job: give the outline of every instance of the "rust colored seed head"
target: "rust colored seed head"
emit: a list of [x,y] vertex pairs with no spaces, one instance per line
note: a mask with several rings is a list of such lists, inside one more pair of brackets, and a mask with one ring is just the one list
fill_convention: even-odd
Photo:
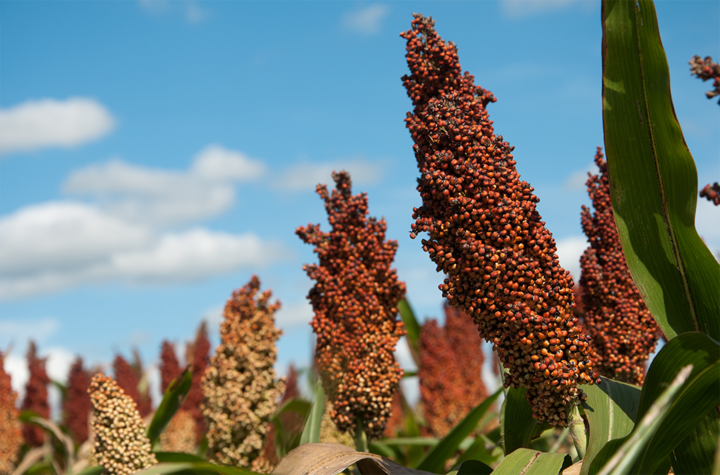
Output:
[[210,342],[208,338],[207,326],[205,322],[202,322],[197,331],[195,339],[192,343],[188,345],[186,355],[186,360],[191,369],[192,375],[192,385],[183,406],[186,409],[190,411],[195,421],[196,433],[196,442],[199,443],[205,434],[206,429],[204,417],[200,406],[204,397],[202,392],[201,385],[202,379],[210,360],[209,354],[210,350]]
[[89,390],[90,396],[94,410],[92,425],[95,435],[94,455],[98,462],[104,469],[104,473],[111,475],[128,475],[158,463],[155,456],[151,451],[151,444],[145,433],[145,428],[135,403],[113,379],[102,374],[97,374],[92,378]]
[[507,387],[524,387],[535,418],[557,425],[566,425],[566,406],[583,394],[577,384],[591,384],[596,377],[591,368],[587,337],[582,334],[573,312],[573,278],[559,265],[555,242],[536,209],[538,200],[529,184],[519,179],[511,146],[496,134],[485,107],[496,100],[491,93],[474,84],[474,77],[466,73],[462,76],[455,45],[442,40],[435,31],[432,19],[415,14],[411,29],[400,35],[407,40],[407,60],[411,73],[402,79],[415,108],[405,120],[415,144],[414,149],[420,173],[418,188],[422,198],[422,207],[414,209],[411,237],[426,231],[430,238],[423,241],[423,248],[434,262],[447,276],[440,288],[451,305],[461,308],[477,324],[481,336],[492,343],[509,374],[504,381]]
[[583,295],[583,306],[585,311],[583,328],[592,338],[591,360],[600,374],[610,378],[639,385],[643,383],[645,362],[654,350],[659,329],[651,314],[644,303],[628,269],[616,227],[611,202],[607,163],[604,159],[600,146],[595,156],[595,162],[600,171],[599,175],[590,175],[587,185],[594,212],[583,205],[581,216],[582,227],[588,239],[589,246],[581,257],[581,273],[580,284]]
[[160,364],[159,366],[161,378],[161,390],[163,394],[166,391],[171,382],[182,373],[182,369],[179,364],[175,350],[174,345],[168,341],[164,340],[161,347]]
[[266,291],[258,295],[261,281],[254,275],[248,284],[234,293],[227,303],[224,312],[224,320],[220,329],[221,341],[205,372],[201,386],[205,397],[201,405],[207,427],[208,457],[216,462],[242,467],[249,467],[256,471],[266,470],[269,464],[261,455],[271,425],[270,418],[276,410],[278,401],[284,389],[284,380],[277,380],[273,367],[277,353],[276,342],[282,332],[274,326],[274,314],[280,307],[280,302],[270,303],[271,291]]
[[[38,416],[48,419],[50,415],[50,409],[48,401],[48,385],[50,381],[46,371],[46,358],[38,358],[37,351],[35,343],[30,341],[27,356],[27,360],[29,372],[29,376],[21,409],[34,411]],[[42,446],[45,438],[43,428],[33,425],[23,424],[23,436],[27,445],[34,447]]]
[[[115,378],[118,384],[123,390],[136,404],[141,416],[144,417],[152,411],[152,405],[149,392],[145,390],[145,394],[141,394],[139,388],[140,376],[136,370],[129,364],[127,360],[118,354],[113,362],[113,367]],[[140,371],[139,365],[136,365]]]
[[324,200],[331,231],[327,233],[320,231],[319,224],[297,228],[296,233],[306,243],[314,245],[320,264],[305,265],[304,269],[310,278],[317,282],[308,295],[315,314],[311,324],[317,336],[316,357],[325,390],[333,406],[330,416],[341,432],[355,431],[357,417],[362,419],[365,433],[371,438],[381,438],[391,409],[393,395],[403,374],[393,355],[398,339],[406,333],[398,315],[397,305],[405,293],[405,285],[398,280],[395,270],[391,268],[397,247],[397,241],[385,241],[386,223],[383,219],[368,218],[368,201],[365,193],[352,196],[350,175],[344,171],[332,175],[337,187],[330,195],[325,185],[318,185],[317,192]]
[[4,355],[0,351],[0,426],[3,430],[0,430],[0,473],[12,473],[18,458],[19,452],[23,442],[21,425],[18,420],[18,412],[15,406],[17,395],[12,388],[10,375],[4,371]]
[[92,405],[87,390],[90,384],[90,375],[83,367],[83,358],[77,357],[70,370],[68,378],[66,396],[63,402],[64,421],[65,425],[69,430],[77,442],[81,443],[88,439],[88,431],[89,415],[92,409]]
[[708,184],[700,191],[699,196],[705,198],[716,206],[720,206],[720,185],[717,181],[712,185]]
[[[720,95],[720,64],[713,62],[712,57],[708,56],[703,59],[700,56],[696,55],[689,61],[691,74],[704,81],[713,80],[713,85],[714,89],[706,92],[707,99],[711,99],[716,96]],[[720,98],[718,102],[720,105]]]

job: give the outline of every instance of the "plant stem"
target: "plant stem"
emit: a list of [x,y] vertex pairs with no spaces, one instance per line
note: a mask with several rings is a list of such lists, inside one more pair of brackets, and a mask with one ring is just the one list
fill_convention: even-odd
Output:
[[578,405],[574,405],[568,419],[568,427],[573,440],[574,445],[578,453],[579,459],[584,459],[586,451],[587,441],[587,435],[586,435],[584,422],[580,414]]
[[365,432],[362,418],[358,416],[356,419],[356,425],[354,441],[355,440],[356,451],[361,452],[368,452],[368,447],[367,436]]
[[563,442],[565,441],[570,429],[569,427],[566,427],[562,432],[555,443],[549,451],[548,453],[556,453],[562,445]]

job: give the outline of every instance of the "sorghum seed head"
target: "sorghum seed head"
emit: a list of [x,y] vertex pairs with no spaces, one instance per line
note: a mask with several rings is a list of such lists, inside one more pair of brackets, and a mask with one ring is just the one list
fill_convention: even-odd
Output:
[[18,420],[18,412],[15,405],[17,397],[17,393],[12,389],[11,378],[4,368],[4,355],[0,351],[0,427],[3,427],[0,431],[0,473],[11,473],[15,467],[21,447],[23,443],[22,428]]
[[[23,410],[30,410],[34,412],[39,416],[47,419],[50,415],[50,409],[48,401],[48,385],[50,381],[46,371],[46,358],[39,358],[37,354],[37,349],[34,342],[30,341],[27,354],[27,361],[29,372],[29,378],[25,390],[25,394],[21,408]],[[45,434],[42,428],[35,425],[23,424],[23,436],[27,445],[34,447],[42,446],[45,439]]]
[[90,384],[91,377],[87,370],[83,369],[83,358],[77,357],[70,370],[67,385],[66,396],[63,402],[64,423],[78,443],[81,443],[88,439],[89,419],[89,415],[92,409],[92,405],[87,390]]
[[[696,55],[689,61],[691,74],[704,81],[713,80],[713,90],[706,92],[707,99],[711,99],[716,96],[720,95],[720,64],[713,62],[712,57],[708,56],[703,59],[700,56]],[[718,102],[720,105],[720,98]]]
[[708,184],[700,191],[699,196],[705,198],[716,206],[720,206],[720,183],[716,182],[712,185]]

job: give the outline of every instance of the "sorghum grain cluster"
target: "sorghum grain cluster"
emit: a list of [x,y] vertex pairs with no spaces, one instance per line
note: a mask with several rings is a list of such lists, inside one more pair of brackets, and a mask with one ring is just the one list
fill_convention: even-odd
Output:
[[208,457],[213,461],[239,467],[250,467],[255,471],[267,471],[271,467],[261,454],[270,426],[270,418],[277,408],[277,403],[284,389],[284,380],[277,380],[273,367],[277,355],[276,342],[282,332],[274,326],[274,314],[281,307],[279,302],[270,303],[271,291],[267,290],[258,295],[260,284],[258,277],[253,276],[248,284],[233,293],[224,310],[224,319],[220,329],[221,342],[213,356],[202,380],[203,401],[201,407],[207,423]]
[[145,428],[135,403],[113,379],[102,374],[97,374],[92,379],[88,390],[94,410],[93,414],[92,427],[95,433],[94,457],[108,475],[128,475],[158,463],[155,456],[151,451],[151,444],[145,433]]
[[[704,81],[713,80],[713,85],[714,89],[706,92],[707,99],[711,99],[716,96],[720,95],[720,64],[713,62],[712,57],[708,56],[703,59],[698,55],[696,55],[689,61],[691,74]],[[720,98],[718,102],[720,105]]]
[[368,202],[366,193],[352,195],[350,175],[344,171],[331,174],[337,188],[330,194],[325,185],[318,185],[317,192],[324,201],[331,232],[322,232],[319,225],[310,225],[296,229],[296,234],[306,243],[314,245],[320,264],[305,265],[303,269],[316,283],[307,296],[315,310],[311,325],[317,337],[316,358],[324,388],[332,405],[331,417],[341,432],[350,431],[355,432],[357,418],[362,421],[365,433],[371,438],[381,438],[391,411],[392,399],[403,373],[393,355],[398,340],[405,332],[402,322],[398,320],[398,304],[407,290],[391,267],[397,248],[397,241],[385,241],[386,221],[368,217]]
[[11,378],[4,368],[4,355],[0,351],[0,429],[0,469],[0,473],[6,474],[12,472],[15,466],[23,442],[21,425],[18,420],[18,412],[15,405],[17,396],[16,392],[12,389]]
[[713,185],[708,184],[700,191],[699,196],[705,198],[716,206],[720,206],[720,183],[716,182]]
[[477,325],[481,336],[491,342],[509,373],[505,379],[505,387],[524,387],[535,418],[556,425],[566,426],[566,407],[583,395],[577,384],[592,384],[596,377],[589,359],[589,338],[583,335],[573,312],[573,279],[559,264],[555,242],[536,209],[538,200],[529,184],[520,180],[510,145],[495,132],[485,107],[496,100],[492,93],[474,84],[473,76],[461,73],[456,46],[441,39],[434,29],[434,20],[415,13],[411,29],[400,35],[407,40],[407,62],[411,73],[402,79],[415,108],[405,120],[415,144],[414,149],[420,173],[417,188],[422,198],[422,207],[414,209],[411,237],[426,231],[430,237],[422,241],[424,249],[446,278],[440,289],[451,305],[461,308]]
[[603,376],[638,385],[643,384],[646,361],[654,350],[659,329],[643,300],[633,280],[627,265],[616,227],[611,202],[607,163],[604,159],[600,146],[595,156],[595,162],[599,169],[599,174],[589,176],[586,184],[594,212],[586,206],[582,206],[581,221],[583,230],[588,239],[589,246],[581,257],[581,284],[584,313],[583,330],[592,337],[592,347],[591,360],[596,370]]
[[196,444],[196,429],[195,422],[191,413],[187,409],[181,408],[174,415],[166,428],[160,436],[160,444],[164,452],[173,452],[194,453]]
[[70,369],[67,385],[66,395],[63,401],[64,422],[77,443],[83,443],[88,439],[89,421],[89,415],[92,409],[92,405],[87,391],[91,380],[90,374],[83,367],[83,361],[81,357],[77,357]]
[[210,360],[210,342],[208,338],[207,326],[205,322],[202,322],[197,331],[196,336],[194,341],[188,344],[186,351],[186,359],[187,363],[190,367],[192,375],[192,384],[183,407],[191,413],[195,422],[196,432],[196,443],[199,443],[205,434],[206,427],[204,417],[201,408],[201,404],[204,397],[201,387],[203,376]]
[[161,344],[160,365],[159,363],[160,374],[161,392],[165,393],[172,381],[182,373],[175,350],[174,345],[165,339]]
[[[34,342],[30,341],[26,357],[29,371],[29,378],[26,384],[24,397],[21,409],[32,411],[42,418],[48,419],[50,415],[50,409],[48,401],[48,385],[50,381],[46,371],[46,358],[39,358],[37,354],[37,349]],[[44,444],[45,434],[43,429],[37,425],[23,424],[23,437],[27,445],[33,447],[38,447]]]
[[113,368],[116,382],[123,390],[135,403],[141,416],[144,417],[152,412],[152,404],[150,395],[148,389],[141,393],[139,388],[142,371],[140,363],[136,356],[135,369],[122,355],[117,355],[113,362]]

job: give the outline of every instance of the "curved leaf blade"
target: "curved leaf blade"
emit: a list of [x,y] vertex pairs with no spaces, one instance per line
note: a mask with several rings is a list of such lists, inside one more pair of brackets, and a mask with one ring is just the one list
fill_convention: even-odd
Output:
[[532,411],[525,397],[527,390],[524,388],[511,388],[507,390],[506,397],[501,412],[501,428],[504,452],[507,455],[520,448],[529,448],[531,441],[543,432],[551,427],[548,423],[538,423],[538,421],[532,418]]
[[157,409],[147,430],[147,435],[152,445],[165,429],[174,415],[185,400],[192,384],[192,374],[187,367],[183,373],[174,379],[167,388],[160,404]]
[[447,473],[446,475],[489,475],[493,473],[493,469],[489,466],[481,461],[475,460],[467,460],[459,465],[457,468]]
[[516,475],[521,473],[524,475],[557,475],[564,469],[571,466],[572,462],[570,458],[567,454],[555,454],[545,453],[525,448],[519,448],[506,457],[491,474],[496,475]]
[[690,435],[687,437],[676,447],[671,455],[671,463],[675,474],[689,473],[707,475],[720,472],[714,468],[715,458],[720,431],[720,420],[718,420],[718,414],[716,409],[712,409],[701,422],[700,424],[692,429]]
[[308,416],[306,420],[300,440],[300,445],[310,443],[315,443],[319,442],[319,438],[322,419],[325,409],[325,402],[326,398],[322,384],[322,382],[319,378],[316,383],[314,399]]
[[701,331],[720,341],[720,266],[698,235],[694,225],[697,200],[697,171],[674,112],[671,96],[668,65],[660,37],[655,9],[651,0],[604,0],[602,6],[603,44],[603,120],[614,214],[624,253],[633,278],[655,320],[669,339],[688,331]]

